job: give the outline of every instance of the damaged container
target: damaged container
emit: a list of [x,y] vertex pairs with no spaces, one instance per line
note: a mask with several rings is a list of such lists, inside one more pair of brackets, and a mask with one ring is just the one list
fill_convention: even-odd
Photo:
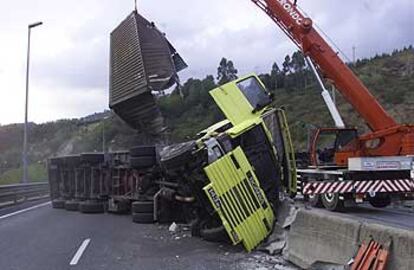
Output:
[[163,119],[159,109],[156,103],[156,99],[152,92],[166,90],[178,82],[178,77],[177,73],[188,66],[167,39],[164,33],[158,30],[154,23],[150,22],[135,11],[134,11],[111,33],[110,78],[110,99],[109,104],[111,109],[133,128],[146,133],[157,134],[162,132],[165,128]]

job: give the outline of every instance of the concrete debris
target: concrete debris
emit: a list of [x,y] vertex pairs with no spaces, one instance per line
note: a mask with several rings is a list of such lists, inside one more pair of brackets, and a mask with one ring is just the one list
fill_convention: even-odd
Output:
[[266,251],[271,255],[277,255],[281,254],[283,250],[286,246],[286,241],[282,240],[280,241],[274,242],[269,244],[266,248]]
[[271,270],[269,269],[286,270],[295,270],[300,269],[288,262],[279,256],[271,256],[264,253],[256,251],[248,255],[243,260],[239,262],[240,267],[236,269],[244,269],[248,270],[255,269],[255,270],[260,269],[266,269]]
[[261,251],[268,253],[270,255],[280,255],[285,248],[286,246],[286,242],[287,234],[286,230],[282,229],[277,223],[274,228],[273,232],[263,244],[258,247],[258,250]]
[[286,197],[280,204],[277,210],[276,219],[277,217],[277,224],[283,228],[287,228],[295,221],[297,213],[299,209],[295,204],[294,200],[290,199],[291,198]]
[[172,232],[176,232],[178,228],[178,226],[174,221],[169,227],[169,231]]
[[346,269],[344,265],[335,264],[322,262],[316,262],[308,269],[311,270],[344,270]]

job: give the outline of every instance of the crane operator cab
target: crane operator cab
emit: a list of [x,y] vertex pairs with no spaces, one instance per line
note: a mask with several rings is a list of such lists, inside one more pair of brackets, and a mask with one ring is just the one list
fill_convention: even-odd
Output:
[[337,154],[343,150],[351,148],[355,148],[354,142],[355,142],[358,136],[357,130],[353,128],[319,128],[311,131],[309,146],[310,146],[309,153],[310,157],[311,165],[315,167],[339,167],[343,164],[346,164],[346,160],[341,161],[341,156]]

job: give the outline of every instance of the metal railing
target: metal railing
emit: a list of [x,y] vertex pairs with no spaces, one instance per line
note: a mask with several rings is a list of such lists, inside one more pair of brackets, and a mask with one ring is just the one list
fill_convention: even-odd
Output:
[[0,185],[0,207],[13,204],[19,203],[28,200],[32,200],[38,198],[43,198],[49,195],[50,190],[49,189],[49,182],[40,182],[38,183],[23,184],[7,185]]

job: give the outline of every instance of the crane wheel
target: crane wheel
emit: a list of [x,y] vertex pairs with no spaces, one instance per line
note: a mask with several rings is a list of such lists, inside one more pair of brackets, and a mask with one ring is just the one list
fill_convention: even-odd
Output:
[[305,195],[305,199],[309,202],[310,206],[317,208],[322,208],[323,206],[321,199],[321,196],[318,194],[314,195]]
[[370,197],[369,202],[373,207],[378,208],[384,208],[390,205],[391,203],[391,199],[388,195],[387,197],[377,197],[371,198]]
[[344,210],[344,201],[339,199],[339,194],[326,193],[321,195],[321,200],[323,205],[327,210],[331,211],[335,211],[340,212]]

